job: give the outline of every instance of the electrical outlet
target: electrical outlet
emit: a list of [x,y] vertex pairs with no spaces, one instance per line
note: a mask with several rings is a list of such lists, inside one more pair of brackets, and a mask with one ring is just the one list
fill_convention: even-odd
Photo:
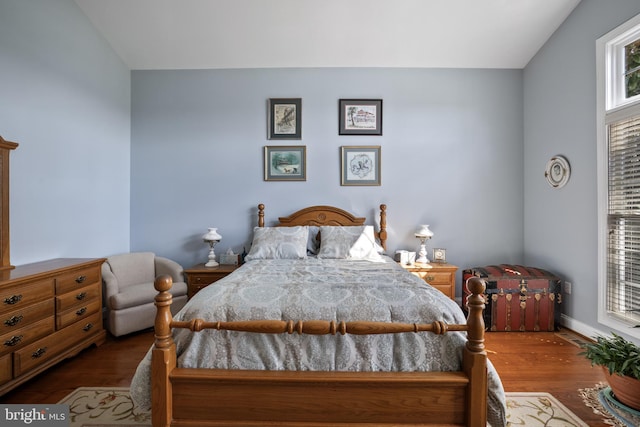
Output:
[[564,284],[564,293],[567,294],[571,294],[572,292],[572,283],[568,281],[565,281]]

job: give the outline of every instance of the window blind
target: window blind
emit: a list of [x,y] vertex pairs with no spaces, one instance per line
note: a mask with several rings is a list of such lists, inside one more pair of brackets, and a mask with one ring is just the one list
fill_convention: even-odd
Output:
[[608,127],[609,150],[608,233],[607,287],[607,311],[620,319],[635,325],[640,323],[640,114],[630,118],[610,123]]

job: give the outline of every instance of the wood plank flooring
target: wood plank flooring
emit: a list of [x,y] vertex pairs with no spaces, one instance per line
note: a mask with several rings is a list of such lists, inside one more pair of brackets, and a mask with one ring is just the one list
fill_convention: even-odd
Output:
[[[503,382],[506,391],[545,391],[550,393],[591,426],[606,427],[606,423],[583,404],[578,389],[592,387],[599,382],[604,381],[604,377],[599,368],[592,368],[589,362],[577,354],[582,350],[570,340],[563,339],[561,335],[577,338],[564,329],[559,333],[548,332],[526,333],[515,332],[486,334],[486,345],[490,359],[495,366]],[[0,403],[56,403],[79,386],[102,386],[127,387],[138,363],[148,350],[153,341],[153,331],[147,330],[122,337],[116,338],[109,336],[105,344],[99,347],[91,347],[73,358],[68,359],[30,381],[0,397]]]

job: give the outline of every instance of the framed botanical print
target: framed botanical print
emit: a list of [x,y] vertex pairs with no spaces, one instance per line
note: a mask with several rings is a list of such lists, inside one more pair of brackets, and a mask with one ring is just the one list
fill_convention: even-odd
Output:
[[381,186],[381,146],[343,146],[341,149],[341,186]]
[[306,181],[306,146],[264,146],[264,181]]
[[382,99],[339,99],[339,135],[382,135]]
[[268,139],[302,139],[302,129],[301,98],[270,98],[268,104]]

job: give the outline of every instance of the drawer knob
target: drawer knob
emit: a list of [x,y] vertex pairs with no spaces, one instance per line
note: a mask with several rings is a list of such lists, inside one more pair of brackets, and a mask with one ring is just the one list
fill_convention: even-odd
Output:
[[431,281],[435,280],[435,277],[433,276],[426,276],[425,279],[425,281]]
[[20,294],[18,295],[14,295],[10,297],[8,297],[4,299],[4,303],[9,305],[13,305],[21,301],[23,296]]
[[5,320],[4,324],[7,326],[11,327],[14,326],[20,322],[23,318],[23,316],[21,315],[15,316],[15,315],[10,318],[6,320]]
[[39,358],[46,353],[47,349],[47,347],[42,347],[44,348],[39,348],[34,352],[33,352],[31,356],[34,360],[35,359]]
[[86,333],[87,332],[93,328],[93,324],[92,323],[88,323],[83,329]]
[[11,347],[16,345],[22,341],[23,337],[23,335],[18,335],[20,336],[12,336],[9,340],[5,341],[4,345],[8,347]]
[[86,296],[87,295],[86,292],[84,292],[77,294],[76,297],[77,300],[83,300]]
[[82,283],[86,280],[86,276],[82,275],[80,276],[79,276],[74,280],[78,283]]
[[86,307],[82,307],[82,308],[76,311],[76,315],[79,316],[80,316],[86,313],[87,309]]

